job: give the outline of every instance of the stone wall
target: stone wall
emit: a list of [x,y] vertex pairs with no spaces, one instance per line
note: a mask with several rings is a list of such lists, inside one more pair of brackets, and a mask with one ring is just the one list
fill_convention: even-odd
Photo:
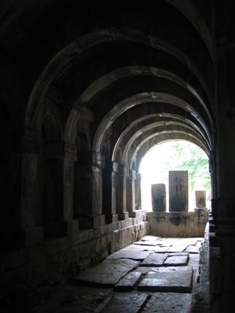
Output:
[[147,219],[149,223],[149,234],[157,236],[170,237],[203,237],[204,235],[206,225],[208,221],[208,212],[202,209],[198,209],[194,212],[184,212],[186,213],[180,212],[176,213],[170,212],[147,212]]
[[44,298],[50,296],[55,288],[68,279],[73,277],[80,272],[104,260],[110,254],[138,240],[144,235],[148,233],[148,224],[144,211],[136,212],[136,217],[113,223],[100,225],[96,228],[83,230],[80,230],[77,237],[70,235],[64,237],[47,239],[40,243],[29,245],[22,249],[16,250],[0,256],[0,269],[2,277],[0,288],[2,291],[0,295],[0,302],[7,303],[13,307],[20,305],[26,310],[40,302]]

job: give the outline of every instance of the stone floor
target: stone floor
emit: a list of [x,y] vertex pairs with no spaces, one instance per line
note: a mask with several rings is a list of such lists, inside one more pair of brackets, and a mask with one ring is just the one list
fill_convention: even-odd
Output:
[[200,257],[204,242],[204,238],[166,238],[151,236],[145,236],[139,241],[109,256],[106,260],[94,267],[80,274],[72,280],[63,285],[53,297],[33,310],[32,313],[77,313],[81,312],[86,313],[90,312],[99,313],[141,313],[139,312],[150,313],[156,312],[163,313],[168,313],[209,312],[206,296],[207,290],[209,286],[207,284],[208,276],[204,274],[204,283],[202,287],[200,284],[201,277],[200,273],[203,269],[203,262]]

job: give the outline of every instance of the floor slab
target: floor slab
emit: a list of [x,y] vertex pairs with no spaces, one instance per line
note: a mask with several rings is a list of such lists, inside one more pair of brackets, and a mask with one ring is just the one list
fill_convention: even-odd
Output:
[[150,272],[147,273],[145,277],[139,284],[137,288],[142,291],[160,291],[179,292],[183,292],[187,293],[191,292],[192,288],[192,279],[193,271],[192,267],[188,266],[183,266],[181,267],[160,268],[161,270]]
[[170,293],[159,293],[152,295],[152,296],[146,304],[146,305],[143,312],[146,313],[153,313],[157,312],[162,313],[172,313],[170,312],[179,313],[189,313],[192,301],[192,294],[182,293],[172,293],[168,292]]
[[133,290],[135,286],[140,279],[142,275],[142,273],[138,272],[130,272],[121,279],[120,280],[114,287],[114,290],[123,291],[129,290]]
[[[145,294],[131,294],[125,295],[119,294],[115,294],[109,302],[101,312],[102,313],[135,313],[140,312],[141,309],[144,305],[146,301],[148,296]],[[96,310],[95,313],[99,313]]]
[[153,253],[152,252],[149,256],[140,263],[140,266],[161,266],[164,262],[168,256],[168,254]]
[[88,283],[97,284],[109,286],[113,286],[114,285],[123,277],[129,272],[134,269],[140,264],[138,263],[140,262],[131,260],[125,259],[121,259],[117,260],[106,260],[96,266],[85,271],[75,277],[75,281],[79,282],[80,284],[81,282]]
[[168,257],[166,259],[163,263],[163,265],[168,266],[181,266],[186,265],[188,264],[189,256],[187,255],[168,255]]

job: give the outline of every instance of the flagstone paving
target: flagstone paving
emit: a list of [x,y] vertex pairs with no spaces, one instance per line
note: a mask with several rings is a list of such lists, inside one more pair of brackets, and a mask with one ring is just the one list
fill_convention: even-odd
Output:
[[190,312],[190,308],[192,301],[192,294],[167,293],[158,293],[153,295],[152,295],[148,302],[147,301],[146,306],[143,310],[144,313],[153,313],[157,312],[162,313],[167,313],[171,312],[178,313],[186,313]]
[[194,284],[198,282],[199,268],[199,256],[200,248],[203,242],[203,238],[166,238],[150,236],[144,236],[141,240],[112,254],[103,262],[81,273],[63,287],[59,292],[59,299],[49,301],[33,311],[33,313],[88,313],[92,312],[97,313],[151,313],[155,312],[162,313],[190,313],[193,302],[195,301],[193,293],[195,289]]

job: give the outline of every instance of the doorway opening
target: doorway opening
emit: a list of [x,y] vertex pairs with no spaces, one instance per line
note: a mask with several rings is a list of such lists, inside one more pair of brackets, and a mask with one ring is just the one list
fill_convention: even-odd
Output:
[[189,204],[188,203],[189,211],[194,211],[196,207],[195,196],[195,191],[200,190],[206,190],[206,207],[210,212],[211,208],[211,178],[209,170],[209,159],[206,153],[198,146],[188,141],[182,140],[172,140],[170,141],[165,141],[156,145],[149,150],[144,157],[141,162],[139,171],[141,175],[141,187],[142,209],[148,211],[152,211],[151,185],[161,183],[166,185],[166,210],[169,211],[169,189],[168,174],[170,170],[187,170],[188,174]]

